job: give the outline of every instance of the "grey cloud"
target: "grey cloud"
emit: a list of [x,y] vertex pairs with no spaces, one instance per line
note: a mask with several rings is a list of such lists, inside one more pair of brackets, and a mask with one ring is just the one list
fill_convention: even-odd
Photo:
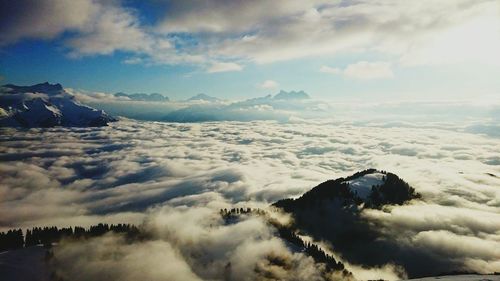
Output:
[[0,37],[0,45],[12,44],[23,39],[60,39],[71,57],[78,57],[92,55],[107,55],[118,51],[122,51],[150,58],[147,63],[161,63],[176,64],[181,62],[186,63],[203,63],[204,59],[199,55],[185,55],[175,50],[174,43],[164,36],[157,36],[149,31],[147,27],[141,24],[136,10],[124,6],[122,1],[111,0],[107,1],[81,0],[72,1],[52,0],[33,1],[29,0],[10,2],[3,2],[0,10],[2,10],[0,25],[4,31]]
[[4,31],[0,38],[0,45],[12,43],[22,39],[50,39],[59,37],[65,32],[76,33],[67,39],[66,44],[70,51],[70,55],[75,56],[112,53],[116,50],[139,52],[145,52],[151,47],[153,40],[139,25],[139,21],[131,10],[120,6],[119,1],[106,1],[78,0],[74,1],[48,0],[38,1],[25,0],[12,2],[3,2],[1,7],[2,13],[0,25]]
[[476,133],[483,134],[494,137],[500,137],[500,127],[496,124],[478,124],[476,125],[472,125],[465,128],[465,130],[472,133]]
[[[190,32],[197,33],[201,32],[228,33],[246,32],[249,30],[258,30],[272,22],[279,22],[278,18],[292,16],[305,10],[314,8],[315,6],[328,1],[275,1],[271,3],[266,1],[224,1],[212,0],[201,3],[198,1],[170,1],[171,8],[167,11],[164,19],[158,26],[159,30],[165,32]],[[198,20],[203,19],[203,24]],[[239,11],[239,13],[234,13],[234,11]]]
[[0,40],[1,45],[14,42],[26,38],[37,38],[48,39],[56,37],[61,33],[68,30],[76,30],[80,29],[91,20],[91,16],[95,11],[92,1],[80,0],[68,2],[63,0],[61,1],[56,0],[50,1],[23,0],[21,1],[2,1],[0,8],[0,25],[1,29],[7,31],[2,33]]

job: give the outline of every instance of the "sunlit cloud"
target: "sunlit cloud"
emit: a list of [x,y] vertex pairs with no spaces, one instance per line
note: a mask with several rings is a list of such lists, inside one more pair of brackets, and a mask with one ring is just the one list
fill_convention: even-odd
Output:
[[240,71],[244,68],[242,66],[236,63],[228,62],[215,62],[217,63],[213,63],[207,70],[208,73],[229,72],[232,71]]
[[266,80],[264,81],[258,85],[259,88],[266,89],[277,89],[279,87],[279,83],[273,80]]
[[375,79],[384,79],[393,78],[394,76],[390,63],[384,62],[373,62],[361,61],[356,63],[348,65],[345,69],[334,68],[327,66],[323,66],[320,68],[320,72],[337,75],[340,74],[347,78],[356,79],[366,80]]
[[322,65],[319,71],[323,73],[336,74],[341,74],[342,72],[343,71],[339,68],[335,68],[327,66],[324,65],[323,67]]
[[[322,121],[296,121],[289,123],[268,122],[172,123],[141,122],[122,120],[108,127],[83,129],[74,128],[34,129],[23,131],[4,128],[0,144],[1,154],[0,205],[1,229],[37,225],[87,225],[103,221],[111,223],[124,222],[137,223],[154,218],[161,221],[161,225],[174,227],[179,236],[159,248],[172,246],[187,256],[193,237],[206,237],[205,223],[215,226],[218,209],[236,206],[266,207],[277,200],[301,194],[324,180],[349,175],[354,171],[372,167],[395,172],[422,193],[424,202],[382,211],[374,210],[363,212],[364,217],[409,247],[426,246],[444,259],[451,257],[471,270],[482,272],[500,269],[493,261],[499,254],[491,250],[497,241],[499,205],[499,165],[489,160],[498,156],[497,140],[484,136],[450,130],[448,125],[388,124],[353,125],[349,123],[333,123]],[[264,237],[255,230],[270,231],[252,224],[241,237]],[[270,240],[251,243],[247,246],[271,245],[286,252],[280,241]],[[379,276],[395,276],[390,267],[368,271]],[[461,248],[439,242],[445,234],[459,241]],[[72,250],[83,254],[90,248],[82,245]],[[203,267],[193,266],[193,261],[187,260],[188,265],[199,274]],[[209,232],[218,243],[219,232]],[[182,236],[192,240],[178,244]],[[126,255],[133,253],[132,249],[124,248]],[[367,274],[366,269],[359,269],[359,274]],[[164,212],[157,213],[157,208],[166,208]],[[221,234],[232,230],[221,228]],[[73,268],[65,266],[68,275]],[[136,245],[147,250],[149,245]],[[70,249],[63,246],[61,254]],[[397,233],[407,233],[403,239]]]

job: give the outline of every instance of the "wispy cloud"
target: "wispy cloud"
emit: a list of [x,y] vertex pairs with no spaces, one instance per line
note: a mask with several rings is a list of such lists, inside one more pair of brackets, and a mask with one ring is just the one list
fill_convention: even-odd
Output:
[[216,62],[212,64],[207,70],[208,73],[229,72],[234,71],[240,71],[244,68],[242,66],[236,63],[230,62]]
[[350,64],[343,69],[324,66],[320,67],[320,72],[337,75],[340,74],[347,78],[356,79],[366,80],[377,79],[386,79],[393,78],[394,74],[391,67],[391,64],[387,62],[373,62],[361,61],[353,64]]
[[362,61],[357,63],[348,65],[343,72],[345,76],[349,78],[362,79],[381,79],[392,78],[394,75],[392,71],[390,63],[384,62],[370,62]]
[[277,89],[279,87],[279,83],[273,80],[266,80],[264,81],[258,85],[259,88],[266,89]]
[[341,74],[342,72],[343,71],[339,68],[335,68],[327,66],[323,65],[325,66],[321,66],[319,71],[323,73],[336,74]]

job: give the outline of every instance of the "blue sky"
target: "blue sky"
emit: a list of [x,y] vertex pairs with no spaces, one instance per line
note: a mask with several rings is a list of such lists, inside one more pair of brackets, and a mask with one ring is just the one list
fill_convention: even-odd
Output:
[[31,84],[47,81],[61,83],[66,87],[103,92],[156,92],[179,99],[202,93],[229,99],[243,99],[275,93],[280,90],[304,90],[315,98],[337,100],[403,100],[497,97],[500,90],[500,56],[496,50],[500,45],[500,18],[498,1],[457,1],[444,1],[438,4],[424,1],[424,5],[388,0],[378,3],[359,1],[276,1],[272,3],[265,1],[102,1],[97,4],[89,0],[80,0],[70,3],[62,0],[33,2],[24,0],[1,4],[5,15],[0,21],[0,28],[8,31],[0,35],[0,74],[3,78],[2,83]]

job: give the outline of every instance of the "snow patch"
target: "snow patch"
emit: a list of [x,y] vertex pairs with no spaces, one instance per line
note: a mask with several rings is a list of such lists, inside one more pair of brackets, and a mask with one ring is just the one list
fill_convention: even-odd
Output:
[[21,127],[38,127],[71,126],[81,127],[92,126],[105,126],[109,122],[115,121],[115,119],[104,112],[82,104],[76,101],[73,95],[64,90],[60,84],[53,84],[44,83],[39,85],[28,86],[4,85],[0,91],[0,107],[2,110],[0,113],[0,127],[4,126]]
[[372,186],[376,185],[380,185],[384,183],[383,179],[385,175],[377,171],[373,173],[365,175],[349,181],[345,181],[345,183],[348,183],[350,190],[362,199],[365,200],[368,198],[371,193]]

